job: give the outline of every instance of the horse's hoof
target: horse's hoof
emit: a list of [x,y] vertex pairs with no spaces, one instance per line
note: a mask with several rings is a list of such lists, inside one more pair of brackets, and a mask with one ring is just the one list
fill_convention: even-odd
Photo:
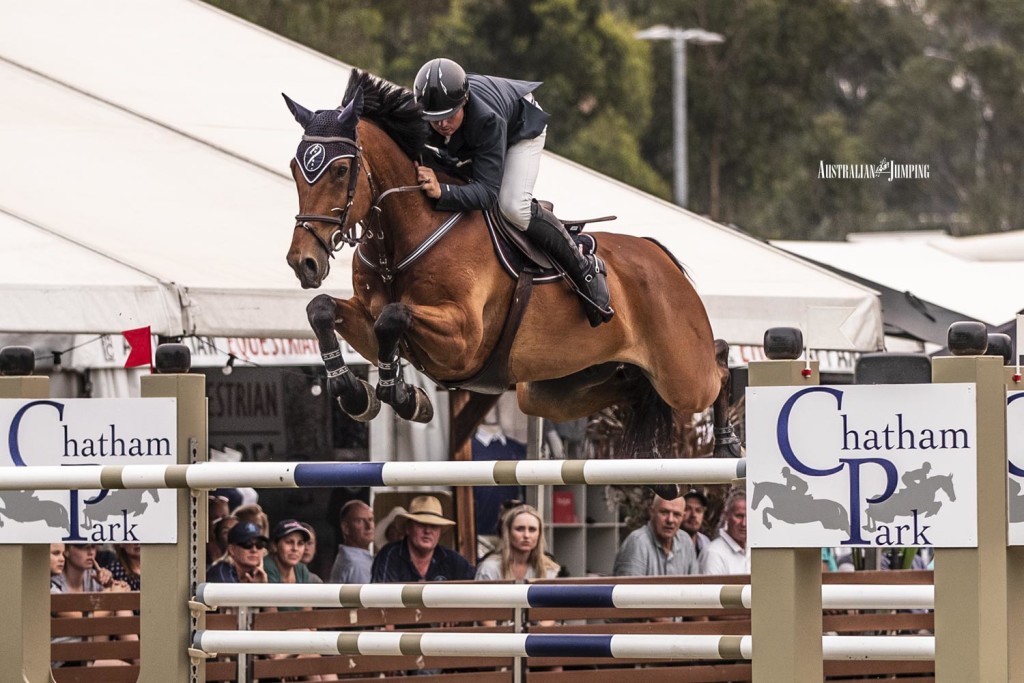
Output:
[[427,423],[431,421],[434,413],[431,401],[425,391],[417,386],[412,387],[415,404],[415,409],[409,420],[413,422],[422,423]]
[[649,485],[648,488],[653,491],[656,495],[664,500],[669,501],[674,500],[681,495],[678,484],[661,484],[659,485]]
[[717,428],[714,430],[715,436],[715,444],[713,452],[713,457],[720,458],[738,458],[742,456],[740,440],[736,435],[731,425],[723,428]]
[[377,416],[381,407],[381,402],[377,397],[373,387],[365,380],[359,379],[359,385],[364,389],[367,400],[367,407],[361,414],[353,414],[345,411],[342,405],[342,410],[352,419],[359,422],[368,422]]

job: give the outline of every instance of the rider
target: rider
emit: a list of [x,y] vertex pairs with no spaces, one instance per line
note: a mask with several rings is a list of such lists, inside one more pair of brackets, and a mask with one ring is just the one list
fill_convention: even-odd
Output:
[[428,147],[437,156],[428,162],[451,175],[470,181],[464,185],[439,184],[433,168],[421,165],[417,167],[418,181],[424,193],[436,201],[435,208],[442,211],[487,210],[497,208],[506,219],[550,255],[570,278],[581,294],[590,324],[594,327],[612,318],[604,262],[595,256],[584,256],[559,220],[532,197],[546,136],[546,126],[549,116],[537,104],[532,93],[542,83],[516,80],[466,73],[460,65],[450,59],[438,58],[429,61],[421,67],[415,79],[413,93],[431,127]]
[[920,468],[906,471],[901,478],[902,482],[907,489],[911,488],[924,482],[928,477],[931,467],[930,462],[925,461]]
[[787,488],[794,493],[800,495],[806,495],[808,490],[808,486],[807,482],[793,474],[788,466],[782,468],[782,474],[785,480],[785,484]]

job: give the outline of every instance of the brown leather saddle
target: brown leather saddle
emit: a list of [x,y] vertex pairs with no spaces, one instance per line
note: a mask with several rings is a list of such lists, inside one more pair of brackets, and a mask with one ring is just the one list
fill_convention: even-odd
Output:
[[[556,270],[549,257],[529,241],[522,232],[504,219],[498,211],[485,212],[485,219],[496,256],[503,269],[517,282],[508,313],[498,340],[480,371],[471,377],[455,381],[435,381],[448,390],[461,389],[487,394],[501,394],[510,387],[509,364],[509,354],[531,296],[533,284],[545,284],[562,280],[563,276]],[[562,223],[587,255],[597,252],[597,241],[593,235],[580,232],[587,223],[613,221],[617,216],[605,216],[596,218],[577,220],[566,220]],[[540,201],[545,208],[554,211],[550,202]]]

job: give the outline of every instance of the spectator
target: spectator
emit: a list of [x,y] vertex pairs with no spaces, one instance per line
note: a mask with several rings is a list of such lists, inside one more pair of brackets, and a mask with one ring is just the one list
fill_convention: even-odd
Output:
[[52,543],[50,546],[50,553],[49,557],[50,565],[50,573],[51,577],[62,574],[65,564],[65,545],[62,543]]
[[206,545],[206,555],[209,563],[210,558],[218,558],[225,552],[226,548],[218,544],[218,540],[216,532],[216,527],[219,522],[231,514],[229,500],[228,496],[222,495],[218,495],[215,491],[211,491],[208,495],[208,522],[209,528]]
[[408,511],[402,514],[407,521],[406,538],[388,544],[379,551],[372,565],[371,578],[372,583],[397,582],[412,582],[474,579],[475,569],[469,562],[454,550],[438,545],[443,526],[454,526],[455,522],[444,517],[440,501],[435,496],[420,496],[412,500]]
[[694,545],[698,559],[703,549],[710,543],[710,539],[701,530],[708,501],[705,495],[697,489],[690,489],[684,496],[684,515],[680,526],[689,536]]
[[543,523],[538,512],[531,506],[522,504],[507,511],[499,521],[499,547],[479,564],[476,574],[476,580],[486,580],[552,578],[557,576],[560,568],[558,564],[548,558],[544,551],[544,542]]
[[309,531],[295,519],[281,520],[275,527],[271,539],[271,548],[269,553],[263,560],[263,567],[267,577],[267,583],[312,583],[308,567],[301,561],[311,536]]
[[100,560],[100,565],[111,572],[115,580],[123,581],[133,591],[139,591],[141,580],[141,545],[137,543],[115,544],[113,557],[108,556],[106,560]]
[[261,532],[264,537],[269,537],[270,529],[269,518],[260,505],[256,503],[242,505],[235,509],[234,515],[240,522],[251,522],[255,524],[260,528]]
[[375,524],[374,547],[374,551],[378,552],[386,545],[395,541],[404,539],[406,530],[407,520],[404,516],[407,512],[403,506],[396,506],[379,522]]
[[269,540],[262,532],[259,526],[252,522],[239,522],[229,532],[227,537],[228,543],[226,555],[210,566],[207,573],[207,581],[212,582],[237,583],[267,583],[268,578],[263,566],[263,559]]
[[[53,574],[55,563],[52,556],[53,546],[51,546],[51,593],[72,593],[95,592],[127,592],[129,589],[126,583],[115,579],[109,570],[97,566],[95,559],[97,548],[95,544],[68,544],[64,550],[64,561],[61,573]],[[92,613],[72,612],[57,613],[56,617],[83,617],[88,616],[107,617],[113,613],[106,611],[97,611]],[[119,666],[129,664],[123,660],[106,659],[94,661],[96,666]],[[57,637],[51,642],[80,642],[83,638],[76,636]],[[69,666],[83,666],[81,662],[50,662],[53,668]],[[116,612],[117,616],[132,616],[130,611]],[[93,640],[109,640],[107,636],[94,636]]]
[[239,523],[239,519],[231,515],[217,521],[213,526],[213,537],[211,538],[212,544],[208,544],[208,554],[206,559],[207,563],[207,569],[216,561],[222,558],[226,555],[228,546],[227,538],[230,531],[233,527]]
[[302,563],[306,565],[310,570],[310,583],[323,583],[319,569],[314,569],[313,563],[317,553],[317,535],[315,529],[311,524],[304,522],[299,523],[309,532],[310,537],[302,557]]
[[370,583],[373,558],[370,548],[375,536],[375,528],[372,509],[359,499],[347,501],[341,509],[339,523],[342,541],[338,548],[338,553],[330,574],[330,582],[335,583],[350,583],[361,584]]
[[701,573],[713,575],[742,574],[750,574],[750,557],[746,546],[747,536],[747,524],[746,517],[747,509],[745,493],[742,489],[732,489],[726,500],[723,518],[725,525],[717,537],[706,548],[700,557]]
[[684,516],[685,500],[680,498],[670,501],[655,495],[650,507],[650,522],[628,535],[615,558],[613,573],[617,576],[656,576],[697,574],[699,566],[695,547],[687,533],[680,528]]

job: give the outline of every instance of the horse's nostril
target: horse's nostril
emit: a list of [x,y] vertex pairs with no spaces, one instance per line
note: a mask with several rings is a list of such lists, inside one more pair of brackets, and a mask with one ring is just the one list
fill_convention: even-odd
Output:
[[316,276],[318,271],[317,263],[315,259],[312,258],[308,258],[303,261],[303,265],[307,275],[312,278]]

